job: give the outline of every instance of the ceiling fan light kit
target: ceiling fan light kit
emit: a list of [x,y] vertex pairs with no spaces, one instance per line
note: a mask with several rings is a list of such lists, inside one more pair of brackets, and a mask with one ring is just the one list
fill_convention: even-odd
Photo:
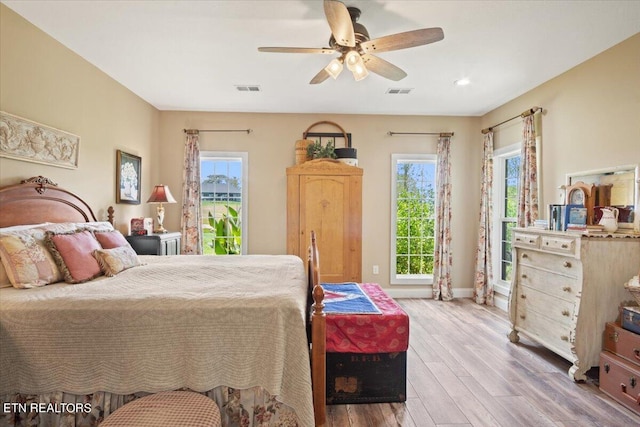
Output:
[[334,58],[327,66],[325,69],[330,75],[333,79],[337,79],[337,78],[340,74],[342,72],[343,68],[342,58]]
[[367,29],[361,24],[357,22],[361,14],[360,8],[345,6],[342,2],[335,0],[324,0],[324,12],[331,31],[329,42],[330,48],[269,47],[261,47],[257,49],[261,52],[326,54],[340,53],[340,57],[334,59],[311,79],[310,84],[320,84],[330,77],[336,79],[343,70],[344,63],[352,73],[355,80],[359,81],[367,77],[370,71],[390,80],[398,81],[407,76],[406,72],[394,65],[372,54],[382,52],[397,50],[424,45],[442,40],[444,36],[443,31],[440,27],[427,28],[394,34],[371,40]]

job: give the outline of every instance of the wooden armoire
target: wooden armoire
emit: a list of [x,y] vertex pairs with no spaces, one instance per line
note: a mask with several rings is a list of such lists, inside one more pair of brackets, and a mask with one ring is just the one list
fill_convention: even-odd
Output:
[[306,261],[311,229],[315,231],[319,248],[321,281],[326,283],[361,282],[362,262],[362,169],[329,159],[317,159],[287,168],[287,253],[298,256]]

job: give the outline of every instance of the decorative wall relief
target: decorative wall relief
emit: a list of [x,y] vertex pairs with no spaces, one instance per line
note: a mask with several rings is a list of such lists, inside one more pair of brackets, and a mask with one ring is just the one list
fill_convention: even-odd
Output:
[[80,138],[79,136],[0,111],[0,157],[3,157],[73,169],[78,168],[78,162]]

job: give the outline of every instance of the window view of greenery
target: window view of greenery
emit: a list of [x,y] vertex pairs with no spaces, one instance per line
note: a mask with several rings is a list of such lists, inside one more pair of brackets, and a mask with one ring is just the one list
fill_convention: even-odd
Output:
[[397,161],[396,166],[396,275],[429,275],[433,274],[435,239],[435,163],[431,161]]
[[203,227],[203,254],[209,254],[222,255],[241,254],[242,248],[242,225],[241,221],[242,199],[241,183],[242,169],[242,159],[218,158],[207,158],[201,160],[201,192]]
[[501,279],[507,281],[511,281],[512,265],[512,254],[511,250],[512,234],[512,230],[516,223],[518,196],[518,187],[521,161],[519,155],[505,159],[504,163],[505,171],[505,178],[504,187],[505,189],[504,198],[502,202],[503,214],[501,236]]

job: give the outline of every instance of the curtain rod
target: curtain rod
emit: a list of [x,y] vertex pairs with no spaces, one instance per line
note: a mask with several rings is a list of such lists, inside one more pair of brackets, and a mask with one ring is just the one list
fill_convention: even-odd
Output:
[[455,134],[452,132],[396,132],[390,131],[386,133],[390,136],[399,135],[437,135],[441,137],[451,137]]
[[525,111],[519,115],[512,117],[488,128],[482,129],[482,134],[486,134],[489,132],[493,130],[493,128],[497,127],[517,118],[524,118],[528,116],[532,115],[539,111],[543,111],[541,107],[534,107]]
[[209,130],[203,129],[205,130],[199,129],[183,129],[183,132],[189,134],[197,134],[201,132],[245,132],[248,134],[252,132],[252,129],[242,129],[222,130]]

